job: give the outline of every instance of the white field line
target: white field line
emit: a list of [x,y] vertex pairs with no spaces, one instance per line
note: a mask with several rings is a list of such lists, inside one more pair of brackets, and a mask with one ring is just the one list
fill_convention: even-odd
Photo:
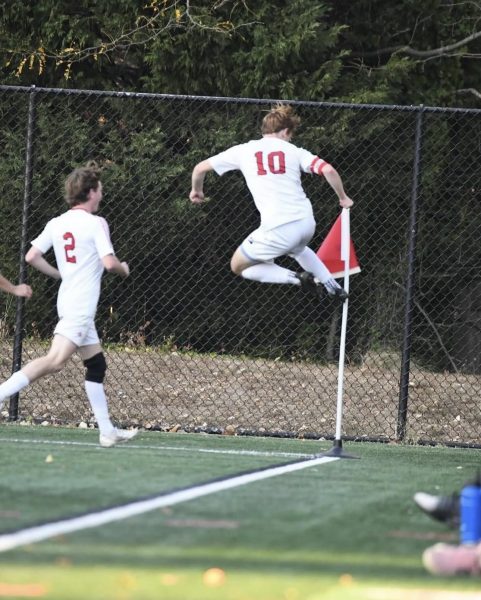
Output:
[[146,499],[134,501],[126,504],[83,515],[24,529],[13,533],[0,535],[0,553],[14,548],[47,539],[52,537],[99,526],[116,521],[122,520],[167,506],[171,506],[205,496],[284,474],[290,473],[314,466],[331,462],[340,459],[336,457],[328,457],[324,456],[265,469],[231,477],[226,479],[201,484],[185,489]]
[[[229,455],[279,457],[305,459],[314,458],[314,454],[274,451],[241,450],[231,449],[216,449],[189,447],[157,445],[159,446],[147,445],[142,445],[131,443],[120,446],[123,450],[132,449],[141,450],[145,449],[150,450],[165,451],[177,451],[193,453],[224,454]],[[106,450],[100,447],[98,443],[94,442],[84,442],[53,440],[10,438],[0,438],[0,443],[11,443],[22,444],[45,445],[92,447],[97,448],[101,451],[112,451],[112,449]]]

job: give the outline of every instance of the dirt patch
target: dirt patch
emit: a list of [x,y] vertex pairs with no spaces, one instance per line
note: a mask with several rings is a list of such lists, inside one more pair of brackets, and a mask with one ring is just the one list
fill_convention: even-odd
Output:
[[[239,357],[200,355],[127,348],[106,351],[108,366],[106,389],[112,414],[117,423],[137,425],[149,429],[200,431],[218,431],[224,433],[267,433],[314,437],[331,437],[335,434],[338,387],[338,365],[296,361],[290,362]],[[473,444],[480,443],[481,419],[481,379],[474,375],[429,372],[413,366],[411,372],[406,433],[409,441],[424,440]],[[400,358],[396,353],[369,354],[361,365],[346,365],[343,382],[342,436],[350,438],[395,440],[398,422],[399,401]],[[67,423],[94,422],[82,385],[84,370],[79,358],[75,356],[61,373],[42,379],[21,393],[20,412],[22,418]],[[24,344],[25,362],[44,353],[46,346],[30,342]],[[11,358],[1,360],[1,379],[8,377],[11,366]]]

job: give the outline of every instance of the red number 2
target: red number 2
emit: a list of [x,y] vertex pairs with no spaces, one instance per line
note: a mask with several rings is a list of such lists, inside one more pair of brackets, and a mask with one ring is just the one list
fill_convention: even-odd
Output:
[[[285,161],[285,155],[283,151],[276,151],[270,152],[267,156],[267,164],[269,171],[273,174],[283,174],[286,172]],[[263,153],[264,152],[260,151],[255,153],[257,164],[257,175],[268,175],[267,171],[264,165],[264,158]]]
[[76,263],[76,256],[71,253],[75,250],[75,237],[71,232],[67,232],[63,235],[63,239],[69,243],[65,244],[64,246],[66,261],[70,263]]

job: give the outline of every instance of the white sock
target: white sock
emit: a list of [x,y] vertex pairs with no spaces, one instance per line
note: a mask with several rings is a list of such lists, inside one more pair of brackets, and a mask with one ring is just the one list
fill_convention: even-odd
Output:
[[107,402],[103,384],[85,380],[85,386],[86,392],[101,434],[108,434],[112,432],[114,428],[109,416]]
[[324,282],[324,284],[325,288],[330,295],[334,295],[336,289],[341,289],[341,286],[337,283],[335,279],[331,277],[331,278]]
[[330,272],[324,264],[314,252],[314,251],[307,247],[300,253],[292,256],[304,270],[314,275],[314,277],[324,284],[332,277]]
[[29,384],[29,380],[25,374],[21,370],[14,373],[10,378],[0,385],[0,409],[5,399],[15,394],[21,390]]
[[266,283],[291,284],[300,285],[300,282],[297,278],[294,272],[280,266],[274,263],[259,263],[243,270],[241,274],[245,279]]

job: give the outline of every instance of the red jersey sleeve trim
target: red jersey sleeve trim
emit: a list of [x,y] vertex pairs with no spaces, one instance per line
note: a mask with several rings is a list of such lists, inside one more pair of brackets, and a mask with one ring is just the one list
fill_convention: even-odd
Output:
[[317,173],[315,174],[321,175],[324,168],[330,164],[328,163],[322,159],[316,156],[312,162],[310,166],[310,169],[312,173]]

